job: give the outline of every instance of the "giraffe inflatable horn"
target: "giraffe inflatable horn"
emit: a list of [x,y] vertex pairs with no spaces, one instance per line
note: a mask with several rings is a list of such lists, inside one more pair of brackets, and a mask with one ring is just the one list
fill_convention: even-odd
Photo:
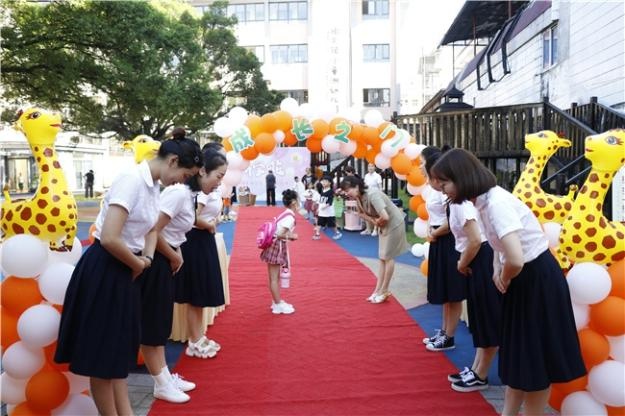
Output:
[[38,108],[30,108],[23,112],[19,113],[15,128],[25,135],[36,161],[39,171],[39,185],[33,197],[24,200],[12,201],[5,187],[4,192],[5,200],[0,218],[0,227],[3,239],[7,239],[14,235],[21,234],[30,234],[42,240],[49,242],[50,249],[60,251],[71,250],[77,230],[77,208],[73,194],[69,192],[66,180],[54,148],[54,144],[57,134],[61,128],[61,119],[60,114],[46,111]]

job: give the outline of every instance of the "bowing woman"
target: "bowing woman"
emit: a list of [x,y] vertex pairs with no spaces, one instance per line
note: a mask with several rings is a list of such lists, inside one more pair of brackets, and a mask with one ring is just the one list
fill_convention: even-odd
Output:
[[371,303],[382,303],[390,296],[389,285],[394,273],[395,258],[408,250],[408,246],[405,233],[404,214],[382,191],[375,189],[367,189],[362,178],[354,176],[346,176],[341,183],[341,188],[348,197],[356,201],[359,214],[364,220],[372,223],[379,228],[379,253],[380,266],[375,289],[367,299]]
[[105,196],[96,221],[95,241],[83,255],[74,270],[67,289],[61,319],[55,361],[59,363],[70,363],[69,368],[73,373],[90,377],[90,385],[93,398],[100,414],[105,415],[132,415],[126,380],[130,368],[136,364],[140,339],[140,288],[137,279],[152,263],[158,234],[154,228],[158,217],[159,207],[160,184],[165,186],[184,182],[199,171],[192,157],[196,152],[196,146],[186,139],[165,141],[161,145],[156,158],[143,162],[118,176]]

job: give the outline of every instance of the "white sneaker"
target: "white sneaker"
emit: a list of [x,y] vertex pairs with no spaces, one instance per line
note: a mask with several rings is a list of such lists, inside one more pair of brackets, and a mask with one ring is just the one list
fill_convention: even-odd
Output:
[[361,231],[360,234],[361,235],[370,235],[371,233],[370,231],[365,229],[366,230]]
[[342,237],[342,233],[338,232],[334,234],[332,238],[335,240],[337,240],[341,238]]
[[203,342],[206,337],[202,337],[197,343],[194,343],[189,340],[185,353],[187,356],[201,358],[205,359],[206,358],[212,358],[216,356],[217,352],[215,349],[211,348],[209,344]]
[[184,403],[190,400],[190,396],[185,393],[176,387],[172,379],[170,382],[163,385],[154,387],[153,396],[158,399],[173,403]]
[[282,300],[281,302],[277,304],[273,303],[271,307],[272,313],[275,314],[291,314],[295,311],[294,307],[290,304],[287,303]]
[[172,381],[177,388],[183,392],[187,392],[195,389],[196,388],[196,384],[192,382],[185,380],[180,376],[176,373],[175,373],[173,374],[172,375]]
[[376,235],[377,237],[378,233],[377,231],[373,231],[371,234],[371,236],[375,237]]

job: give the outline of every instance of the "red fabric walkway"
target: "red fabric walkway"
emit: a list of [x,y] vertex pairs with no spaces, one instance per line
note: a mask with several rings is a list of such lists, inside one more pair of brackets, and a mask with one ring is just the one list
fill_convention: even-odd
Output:
[[377,306],[365,301],[375,283],[371,272],[356,259],[325,236],[319,241],[311,241],[312,227],[299,215],[296,231],[301,239],[291,244],[292,275],[291,288],[282,291],[283,298],[294,305],[296,312],[291,315],[273,315],[270,311],[271,298],[268,290],[266,265],[259,260],[259,251],[255,245],[256,230],[261,223],[279,212],[276,208],[253,207],[240,209],[230,266],[231,305],[217,317],[207,334],[223,346],[215,359],[205,360],[183,356],[174,370],[198,385],[191,393],[191,401],[180,406],[156,400],[150,415],[180,414],[191,415],[410,415],[495,414],[493,408],[477,393],[455,393],[450,388],[445,376],[455,369],[443,354],[427,352],[421,344],[424,333],[394,299]]

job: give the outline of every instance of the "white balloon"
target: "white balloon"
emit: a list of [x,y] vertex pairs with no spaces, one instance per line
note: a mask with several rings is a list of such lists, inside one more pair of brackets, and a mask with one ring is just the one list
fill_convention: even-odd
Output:
[[350,156],[355,152],[357,147],[357,143],[353,140],[350,140],[346,143],[341,143],[340,145],[339,152],[344,156]]
[[399,145],[394,145],[394,141],[395,140],[391,139],[390,140],[386,140],[382,143],[380,153],[386,157],[391,158],[397,155],[400,149]]
[[248,115],[247,110],[240,106],[236,106],[230,109],[228,113],[228,117],[231,121],[234,127],[236,128],[244,124],[247,119]]
[[59,312],[53,307],[49,305],[41,304],[29,308],[19,317],[17,327],[20,338],[30,348],[44,347],[51,344],[57,339],[61,316]]
[[213,127],[215,134],[222,138],[231,136],[235,130],[235,126],[233,122],[229,118],[225,117],[221,117],[216,119]]
[[568,273],[566,279],[569,286],[572,302],[580,304],[595,304],[600,302],[608,296],[611,288],[611,279],[606,269],[600,265],[589,262],[575,264]]
[[250,165],[251,161],[246,159],[243,159],[240,165],[240,171],[245,171]]
[[66,263],[71,265],[75,265],[81,257],[82,253],[82,245],[79,238],[75,236],[73,245],[71,251],[55,251],[51,250],[49,251],[48,264],[53,263]]
[[421,150],[420,145],[418,145],[414,143],[408,143],[405,148],[404,152],[410,159],[411,160],[415,160],[421,154]]
[[334,135],[327,135],[322,139],[321,144],[323,150],[327,153],[335,153],[339,151],[340,147],[340,141],[336,140]]
[[273,134],[274,139],[275,139],[278,144],[283,143],[284,140],[286,136],[284,132],[281,130],[276,130]]
[[608,340],[610,347],[610,357],[615,360],[625,364],[625,334],[620,336],[605,336]]
[[399,129],[397,133],[395,134],[399,134],[401,139],[398,146],[399,150],[407,148],[406,147],[410,142],[410,133],[404,129]]
[[554,222],[547,222],[542,224],[543,230],[549,242],[549,248],[555,248],[559,246],[559,237],[562,226],[561,224]]
[[43,241],[31,235],[25,234],[13,236],[2,243],[3,247],[2,268],[8,275],[24,278],[31,278],[39,275],[45,269],[48,259],[48,245]]
[[38,348],[34,349],[28,348],[26,344],[22,340],[14,343],[6,349],[2,358],[2,364],[5,371],[12,377],[18,379],[27,379],[40,370],[43,366],[45,362],[45,356],[42,348]]
[[613,360],[607,360],[591,368],[588,377],[588,389],[595,399],[604,404],[615,407],[620,407],[625,406],[625,365],[621,362]]
[[424,245],[419,243],[415,243],[412,247],[411,250],[412,254],[416,257],[421,257],[424,255],[425,249]]
[[242,173],[240,170],[232,169],[227,169],[226,173],[225,174],[222,179],[222,183],[229,187],[236,186],[241,182],[242,178]]
[[364,115],[364,121],[367,126],[373,127],[377,127],[382,123],[384,122],[384,119],[380,111],[371,109],[373,110],[368,110]]
[[355,123],[359,123],[361,118],[360,115],[361,114],[360,110],[353,107],[351,107],[351,108],[340,111],[337,116],[342,117],[350,121]]
[[336,113],[336,105],[332,103],[328,102],[317,106],[315,106],[315,117],[308,119],[312,120],[316,118],[320,118],[329,123],[335,117]]
[[25,389],[28,379],[19,379],[12,377],[7,373],[3,372],[0,378],[1,387],[0,392],[0,398],[3,403],[14,404],[18,404],[26,400],[25,395]]
[[572,308],[574,316],[576,328],[578,331],[582,329],[587,326],[590,318],[590,306],[583,304],[579,304],[572,302]]
[[50,303],[62,305],[64,301],[66,291],[74,269],[73,265],[66,263],[51,263],[40,276],[38,280],[39,289],[41,293]]
[[294,116],[304,117],[307,120],[311,121],[314,119],[316,110],[314,106],[309,103],[304,103],[299,106]]
[[68,371],[63,373],[68,380],[70,389],[68,394],[78,394],[86,390],[90,390],[90,382],[88,377],[80,375],[78,375]]
[[91,416],[98,416],[98,411],[92,398],[83,394],[71,394],[61,406],[51,411],[51,415],[56,416],[74,416],[78,415]]
[[244,159],[238,152],[233,151],[229,151],[226,153],[226,157],[228,164],[228,169],[230,169],[239,170],[242,163]]
[[280,104],[280,109],[289,113],[293,116],[296,114],[299,106],[298,101],[291,97],[287,97],[282,100]]
[[380,169],[385,169],[389,168],[391,163],[389,158],[388,158],[381,154],[377,154],[374,160],[374,164]]
[[423,184],[423,188],[421,191],[421,195],[425,202],[426,201],[427,201],[432,193],[433,190],[429,184],[425,184],[424,186]]
[[429,254],[430,242],[425,242],[424,245],[424,257],[425,259],[429,259]]
[[406,180],[406,175],[397,173],[398,172],[394,172],[395,176],[400,180]]
[[427,222],[420,218],[416,218],[414,221],[413,226],[413,230],[416,236],[422,238],[426,238],[427,236]]
[[597,415],[595,416],[607,415],[607,410],[604,405],[600,403],[587,391],[577,391],[566,396],[562,402],[561,409],[561,414],[564,415],[580,416]]
[[415,186],[410,184],[411,183],[407,183],[407,187],[406,188],[409,194],[410,193],[412,195],[417,195],[421,194],[423,190],[424,190],[426,185]]

